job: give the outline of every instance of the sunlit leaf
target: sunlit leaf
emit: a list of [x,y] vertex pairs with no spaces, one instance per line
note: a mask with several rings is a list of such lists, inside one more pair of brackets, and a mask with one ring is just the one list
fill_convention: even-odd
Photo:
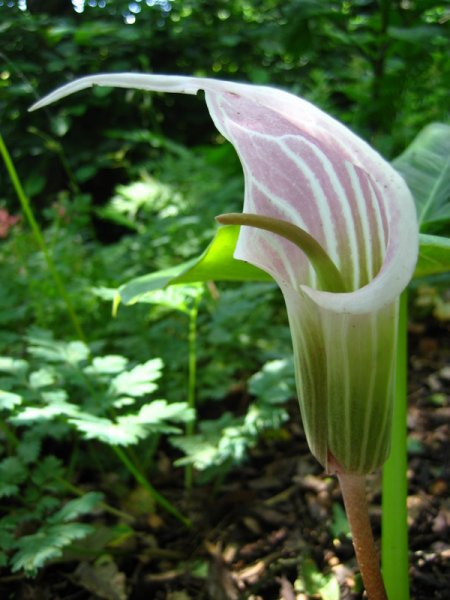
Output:
[[36,371],[32,372],[29,377],[29,383],[31,387],[37,389],[45,387],[51,385],[55,382],[55,376],[52,370],[45,368],[41,368]]
[[90,356],[90,351],[86,344],[80,341],[62,342],[48,337],[32,335],[28,338],[30,343],[28,350],[30,354],[48,361],[48,362],[77,364],[85,360]]
[[17,373],[21,372],[26,371],[28,367],[28,363],[24,360],[20,359],[16,359],[9,357],[0,357],[0,371],[10,373]]
[[17,394],[6,391],[0,390],[0,409],[4,409],[9,410],[20,404],[21,404],[22,400],[21,396],[17,395]]
[[414,275],[415,278],[450,272],[450,238],[441,236],[420,234],[420,247],[419,258]]
[[128,359],[120,355],[106,355],[108,356],[96,357],[93,359],[92,364],[85,368],[84,372],[91,374],[107,375],[119,373],[123,371],[127,367]]
[[416,204],[421,232],[435,232],[437,228],[450,220],[450,126],[442,123],[432,123],[423,129],[409,146],[398,158],[393,161],[393,166],[402,174],[413,194]]
[[150,360],[143,364],[138,365],[129,371],[122,372],[112,380],[110,388],[112,393],[117,396],[123,395],[127,396],[138,397],[152,392],[156,390],[158,386],[154,382],[161,377],[161,373],[163,366],[161,359],[158,358]]
[[185,283],[203,282],[211,280],[228,281],[272,281],[271,277],[256,267],[242,261],[235,260],[233,256],[240,228],[236,226],[226,226],[218,229],[214,239],[202,255],[174,267],[134,279],[120,287],[118,291],[121,302],[127,305],[147,301],[147,294],[174,284]]

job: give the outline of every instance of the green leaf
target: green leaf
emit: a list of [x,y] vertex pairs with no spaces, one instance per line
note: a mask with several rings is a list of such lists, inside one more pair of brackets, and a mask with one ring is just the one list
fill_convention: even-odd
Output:
[[414,275],[415,278],[449,272],[450,270],[450,238],[432,235],[420,234],[420,243],[419,258]]
[[[129,305],[141,302],[171,305],[175,308],[179,297],[159,296],[157,290],[180,283],[212,280],[245,281],[273,281],[269,275],[247,263],[233,259],[233,254],[239,231],[239,226],[225,226],[218,230],[215,238],[205,252],[199,257],[190,260],[175,267],[133,279],[119,288],[118,292],[120,299],[124,304]],[[414,274],[416,278],[450,271],[450,239],[434,235],[420,234],[420,253],[418,263]],[[450,218],[450,203],[448,209]]]
[[249,381],[249,389],[250,393],[256,396],[261,400],[270,404],[278,404],[283,403],[296,395],[295,386],[295,379],[293,358],[287,358],[285,359],[274,360],[265,363],[261,370],[254,374]]
[[180,429],[168,423],[170,421],[181,422],[185,423],[194,419],[194,411],[188,407],[187,403],[183,402],[169,404],[164,400],[156,400],[143,406],[138,413],[121,416],[117,417],[115,421],[107,418],[97,417],[88,413],[83,413],[77,418],[69,421],[87,439],[94,439],[110,445],[121,445],[125,446],[134,444],[154,433],[167,434],[178,433]]
[[56,523],[67,522],[75,519],[81,515],[90,513],[94,507],[102,501],[104,497],[102,493],[96,492],[89,492],[78,498],[71,500],[58,511],[51,516],[48,521],[53,524]]
[[271,277],[261,270],[243,261],[235,260],[233,256],[239,232],[239,226],[225,226],[218,229],[214,239],[202,255],[174,267],[136,278],[121,286],[118,291],[119,300],[127,305],[147,301],[147,294],[174,284],[202,282],[214,280],[227,281],[272,281]]
[[0,462],[0,497],[7,497],[12,496],[18,493],[20,484],[24,482],[28,475],[28,471],[21,461],[16,457],[9,457]]
[[164,289],[148,292],[145,296],[145,303],[154,304],[172,310],[176,310],[185,314],[189,314],[191,307],[195,302],[203,294],[204,289],[202,284],[195,284],[185,285],[180,284]]
[[101,357],[95,357],[92,362],[92,364],[84,369],[85,373],[92,374],[107,375],[116,374],[122,372],[127,367],[128,359],[120,355],[108,355]]
[[435,232],[443,224],[450,221],[450,126],[442,123],[432,123],[423,129],[404,152],[391,163],[403,176],[412,192],[416,202],[420,227],[421,232]]
[[69,420],[70,424],[74,426],[83,436],[86,440],[94,439],[109,445],[122,445],[126,446],[135,443],[146,435],[146,431],[143,425],[138,423],[128,423],[125,428],[120,422],[116,423],[109,419],[83,413],[79,418]]
[[61,462],[57,457],[50,455],[39,461],[32,474],[32,480],[35,485],[42,489],[52,489],[55,480],[62,477],[64,470]]
[[17,550],[12,559],[12,571],[15,572],[23,569],[28,576],[34,576],[37,572],[45,563],[62,555],[62,549],[70,544],[75,540],[82,539],[94,531],[93,527],[89,525],[76,523],[61,523],[54,525],[47,525],[43,527],[36,533],[21,537],[15,544]]
[[165,400],[156,400],[148,404],[145,404],[140,410],[137,417],[140,422],[157,427],[159,425],[168,420],[185,423],[190,422],[194,419],[195,415],[193,409],[189,408],[187,402],[179,402],[169,403]]
[[388,27],[387,31],[387,35],[393,39],[412,44],[416,44],[423,47],[423,44],[428,44],[433,42],[440,33],[440,27],[436,25],[415,25],[417,26],[399,27]]
[[53,371],[47,368],[41,368],[36,371],[32,372],[29,377],[29,383],[31,388],[37,389],[49,386],[56,382],[55,376]]
[[80,409],[77,405],[67,402],[67,392],[64,390],[52,390],[54,391],[42,392],[42,398],[46,404],[42,406],[28,406],[9,419],[12,424],[28,424],[33,422],[46,421],[52,420],[58,417],[65,416],[76,416]]
[[22,400],[21,396],[17,395],[17,394],[6,391],[0,390],[0,409],[10,410],[16,406],[21,404]]
[[327,575],[322,574],[313,560],[307,558],[302,561],[301,568],[301,578],[304,584],[304,590],[309,595],[314,596],[318,595],[324,600],[339,600],[340,596],[339,584],[334,574],[331,573]]
[[25,360],[19,359],[15,359],[8,357],[0,357],[0,371],[4,372],[17,374],[18,373],[26,371],[28,368],[28,364]]
[[112,380],[110,388],[111,393],[116,396],[126,395],[127,396],[138,397],[155,391],[158,387],[155,381],[161,377],[161,373],[163,366],[162,360],[158,358],[149,360],[145,363],[138,365],[129,371],[123,372],[118,375]]
[[28,349],[29,353],[39,358],[56,363],[66,363],[76,365],[81,362],[87,360],[90,354],[89,348],[82,341],[63,342],[57,341],[51,338],[33,335],[28,338],[30,345]]
[[332,506],[333,518],[330,528],[332,535],[336,538],[340,537],[341,535],[349,537],[351,533],[349,525],[345,511],[341,504],[335,502]]
[[36,461],[39,455],[41,449],[42,441],[41,435],[34,429],[30,429],[25,431],[21,437],[20,443],[17,448],[17,456],[26,464],[32,463]]

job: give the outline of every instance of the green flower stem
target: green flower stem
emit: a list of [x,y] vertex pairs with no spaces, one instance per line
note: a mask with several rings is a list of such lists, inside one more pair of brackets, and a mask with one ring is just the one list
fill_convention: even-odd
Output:
[[396,390],[393,418],[393,430],[391,450],[389,458],[383,467],[382,494],[382,566],[384,578],[389,597],[393,600],[409,600],[407,512],[407,428],[406,424],[407,416],[407,291],[400,297],[400,312],[397,347]]
[[190,520],[179,512],[170,502],[155,489],[135,465],[127,456],[121,448],[117,446],[111,446],[116,455],[119,459],[142,487],[147,490],[154,500],[158,504],[168,512],[171,514],[187,527],[191,526]]
[[59,142],[49,135],[41,131],[34,127],[29,127],[29,132],[44,140],[48,149],[54,152],[59,158],[63,168],[67,176],[71,189],[75,194],[79,194],[81,190],[76,180],[75,176],[64,152],[63,147]]
[[338,472],[338,477],[352,536],[356,556],[364,585],[369,600],[387,600],[386,592],[381,574],[377,550],[374,543],[370,522],[365,489],[365,476],[361,475]]
[[347,291],[340,272],[332,260],[321,245],[306,231],[287,221],[261,215],[249,213],[230,213],[217,216],[216,221],[224,225],[240,225],[253,227],[274,233],[288,240],[294,244],[304,252],[316,272],[320,286],[322,290],[337,293]]
[[[195,298],[194,303],[189,312],[189,323],[188,346],[189,359],[188,362],[188,406],[195,410],[196,400],[197,368],[197,328],[198,310],[201,297],[200,295]],[[193,465],[187,465],[185,471],[185,486],[188,491],[192,488],[193,480]],[[189,421],[186,426],[186,435],[190,437],[194,434],[195,428],[195,421]]]
[[4,142],[2,135],[0,133],[0,153],[2,156],[11,181],[15,190],[25,215],[30,226],[38,247],[42,251],[58,292],[65,303],[67,311],[77,336],[81,341],[86,342],[86,337],[83,331],[65,286],[57,270],[54,262],[50,254],[38,223],[35,218],[29,200],[24,191],[8,150]]

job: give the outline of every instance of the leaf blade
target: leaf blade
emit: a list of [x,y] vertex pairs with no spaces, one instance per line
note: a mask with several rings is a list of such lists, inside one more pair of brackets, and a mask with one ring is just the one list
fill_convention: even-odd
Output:
[[271,277],[261,270],[247,263],[234,259],[233,254],[235,249],[240,228],[239,226],[225,226],[218,229],[214,238],[206,250],[198,257],[171,268],[146,275],[136,278],[126,283],[119,288],[118,293],[121,302],[128,305],[146,301],[147,294],[174,284],[201,282],[213,280],[228,281],[272,281]]
[[433,232],[436,224],[442,221],[450,220],[450,125],[442,123],[432,123],[421,131],[404,152],[392,162],[393,166],[402,174],[413,194],[416,204],[421,232]]

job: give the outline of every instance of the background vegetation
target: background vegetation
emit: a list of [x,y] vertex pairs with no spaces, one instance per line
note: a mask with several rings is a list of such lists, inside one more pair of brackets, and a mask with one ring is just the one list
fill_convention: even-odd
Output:
[[[41,95],[78,76],[101,72],[136,71],[218,77],[283,87],[307,98],[349,125],[390,160],[399,154],[428,122],[448,120],[450,9],[448,2],[428,0],[290,0],[180,0],[0,1],[0,101],[1,131],[35,212],[50,253],[67,288],[84,334],[76,337],[63,300],[55,288],[43,256],[21,212],[6,170],[0,167],[0,347],[1,471],[0,492],[6,510],[0,524],[3,546],[0,564],[31,574],[70,543],[91,533],[90,524],[74,521],[101,505],[108,511],[120,510],[125,487],[136,478],[154,501],[164,505],[146,481],[161,477],[160,448],[171,454],[179,468],[195,467],[195,482],[214,481],[218,486],[230,468],[242,462],[260,435],[275,435],[287,418],[286,401],[294,396],[289,336],[279,294],[272,284],[190,287],[177,294],[156,295],[150,304],[119,309],[116,319],[111,317],[111,299],[117,286],[135,276],[170,266],[201,252],[214,234],[214,215],[241,209],[243,186],[239,163],[231,148],[217,134],[201,101],[197,98],[95,88],[35,114],[26,110]],[[447,306],[440,295],[423,310]],[[194,398],[200,415],[192,426]]]

